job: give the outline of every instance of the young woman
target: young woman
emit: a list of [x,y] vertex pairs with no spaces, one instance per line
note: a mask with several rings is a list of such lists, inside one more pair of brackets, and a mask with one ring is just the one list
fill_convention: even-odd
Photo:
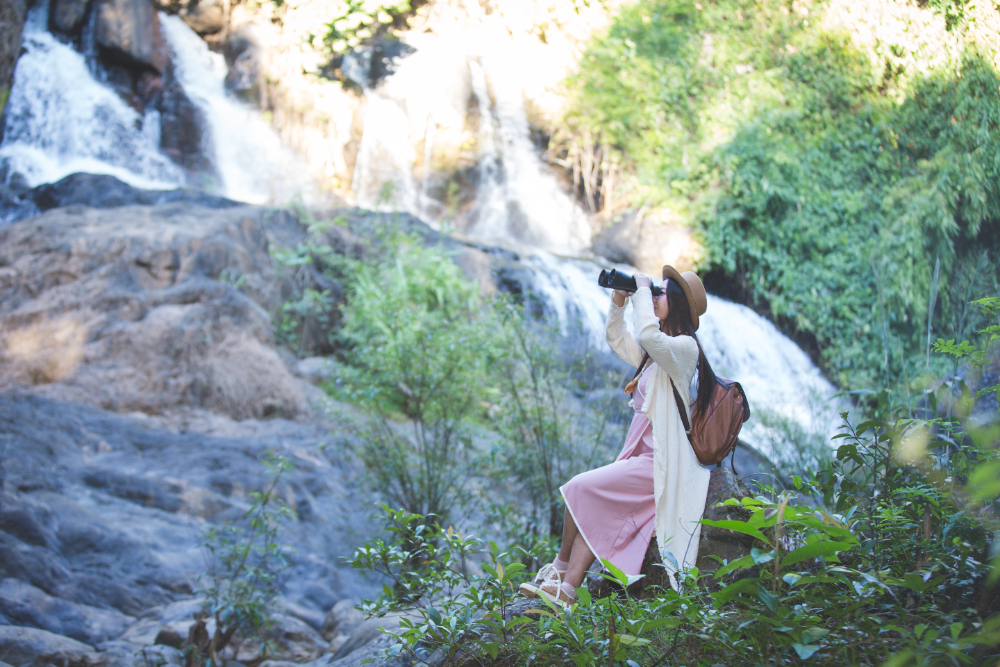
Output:
[[[675,386],[689,417],[708,407],[715,377],[695,334],[707,306],[706,291],[694,272],[679,273],[673,267],[664,266],[661,296],[652,297],[650,277],[638,274],[635,294],[614,290],[606,327],[606,340],[618,356],[638,370],[625,391],[632,394],[635,413],[622,450],[614,463],[578,475],[560,488],[567,506],[561,551],[555,561],[541,569],[532,582],[520,586],[526,597],[542,596],[567,606],[576,602],[576,592],[595,556],[608,560],[631,577],[638,575],[650,541],[655,536],[672,585],[676,588],[675,571],[693,566],[697,556],[701,520],[711,471],[699,463],[687,439],[674,395]],[[624,307],[631,298],[636,336],[629,335],[624,322]],[[697,384],[694,401],[691,389],[697,370]]]

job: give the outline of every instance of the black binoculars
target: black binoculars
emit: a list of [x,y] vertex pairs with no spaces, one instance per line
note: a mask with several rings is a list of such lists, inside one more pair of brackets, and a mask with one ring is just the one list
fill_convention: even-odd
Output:
[[[631,275],[613,269],[609,270],[602,270],[599,276],[598,281],[599,286],[619,290],[633,292],[637,291],[637,284],[635,278]],[[652,296],[660,296],[663,292],[663,288],[654,284],[651,286]]]

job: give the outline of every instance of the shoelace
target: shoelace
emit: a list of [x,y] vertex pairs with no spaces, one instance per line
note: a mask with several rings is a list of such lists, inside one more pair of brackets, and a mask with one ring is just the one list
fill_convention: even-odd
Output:
[[553,562],[542,567],[537,573],[533,583],[540,586],[550,583],[554,583],[558,586],[561,582],[559,572],[556,568]]

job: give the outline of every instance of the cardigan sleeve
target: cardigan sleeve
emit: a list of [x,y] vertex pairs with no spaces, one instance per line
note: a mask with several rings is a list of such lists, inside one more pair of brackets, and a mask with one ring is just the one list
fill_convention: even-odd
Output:
[[[638,345],[649,354],[653,361],[666,371],[670,377],[676,381],[683,382],[683,378],[690,377],[692,369],[696,366],[698,357],[698,345],[691,336],[668,336],[659,330],[660,323],[654,312],[651,292],[648,287],[640,287],[632,299]],[[687,392],[682,392],[682,396]]]
[[632,335],[628,332],[624,320],[625,306],[619,307],[612,301],[609,309],[606,327],[606,341],[614,352],[624,361],[634,367],[638,367],[643,357],[643,350]]

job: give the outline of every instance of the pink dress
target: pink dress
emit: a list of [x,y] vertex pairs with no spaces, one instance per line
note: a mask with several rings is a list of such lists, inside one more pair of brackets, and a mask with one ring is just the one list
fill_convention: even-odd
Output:
[[575,476],[560,489],[569,510],[587,544],[596,557],[611,561],[628,576],[639,574],[644,557],[653,534],[655,513],[653,467],[654,445],[651,422],[641,410],[644,402],[650,365],[642,372],[633,400],[635,413],[622,450],[614,463]]

